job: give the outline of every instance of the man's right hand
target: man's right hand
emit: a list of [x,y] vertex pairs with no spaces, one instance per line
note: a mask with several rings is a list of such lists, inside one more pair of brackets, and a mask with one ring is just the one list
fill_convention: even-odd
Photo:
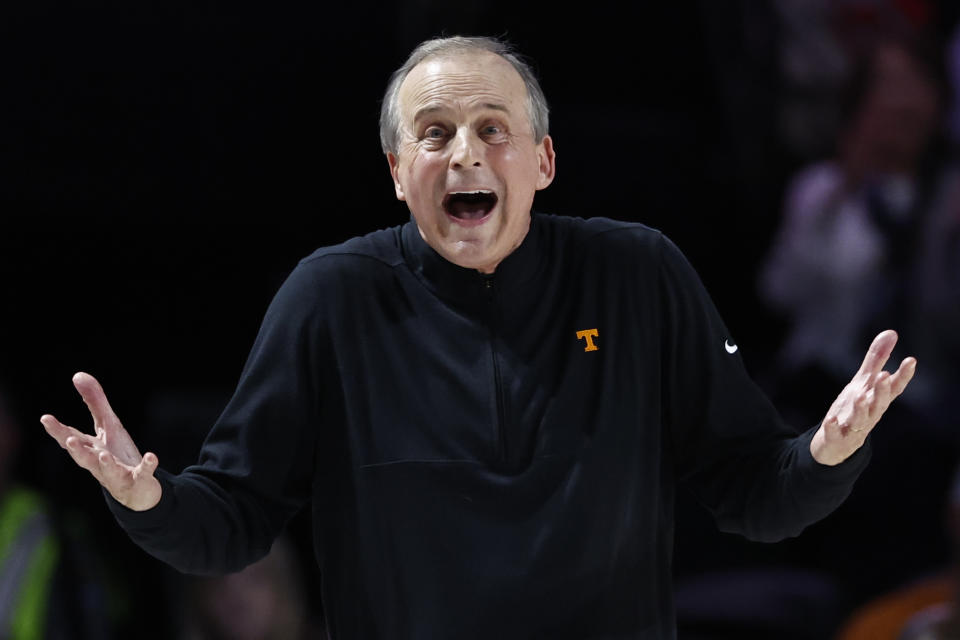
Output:
[[153,475],[158,465],[158,456],[149,452],[142,456],[131,438],[110,406],[100,384],[90,375],[82,372],[74,375],[73,380],[74,385],[88,407],[94,422],[95,435],[86,434],[61,423],[53,415],[43,415],[40,420],[47,432],[65,449],[79,466],[89,471],[118,502],[135,511],[145,511],[159,504],[162,491],[160,483]]

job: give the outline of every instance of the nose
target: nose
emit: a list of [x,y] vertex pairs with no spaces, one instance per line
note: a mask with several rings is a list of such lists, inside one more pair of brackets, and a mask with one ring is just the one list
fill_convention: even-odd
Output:
[[450,160],[451,169],[460,169],[471,166],[476,167],[481,166],[482,149],[479,147],[484,143],[474,133],[467,128],[461,128],[457,132],[452,144],[452,150]]

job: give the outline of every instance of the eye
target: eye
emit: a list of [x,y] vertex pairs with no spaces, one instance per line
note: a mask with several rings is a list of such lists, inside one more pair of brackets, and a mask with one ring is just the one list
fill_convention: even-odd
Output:
[[438,140],[444,138],[446,135],[446,131],[440,127],[436,126],[430,126],[424,133],[424,138],[434,140]]
[[496,143],[503,141],[507,135],[505,127],[495,123],[483,125],[480,130],[480,135],[489,142]]

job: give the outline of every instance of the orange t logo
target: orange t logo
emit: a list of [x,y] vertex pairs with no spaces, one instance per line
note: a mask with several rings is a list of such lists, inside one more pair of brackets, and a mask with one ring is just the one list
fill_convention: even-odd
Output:
[[582,339],[586,339],[586,346],[584,349],[585,352],[595,351],[599,348],[593,343],[593,338],[598,336],[598,330],[595,328],[591,329],[583,330],[575,332],[578,340]]

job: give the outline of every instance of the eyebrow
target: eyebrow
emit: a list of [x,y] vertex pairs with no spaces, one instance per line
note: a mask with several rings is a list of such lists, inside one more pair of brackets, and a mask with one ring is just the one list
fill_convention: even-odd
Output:
[[[414,114],[413,122],[416,122],[428,115],[434,113],[447,110],[448,107],[441,105],[428,105],[421,108]],[[500,111],[509,114],[510,112],[508,108],[504,105],[499,103],[482,103],[478,108],[482,109]]]

